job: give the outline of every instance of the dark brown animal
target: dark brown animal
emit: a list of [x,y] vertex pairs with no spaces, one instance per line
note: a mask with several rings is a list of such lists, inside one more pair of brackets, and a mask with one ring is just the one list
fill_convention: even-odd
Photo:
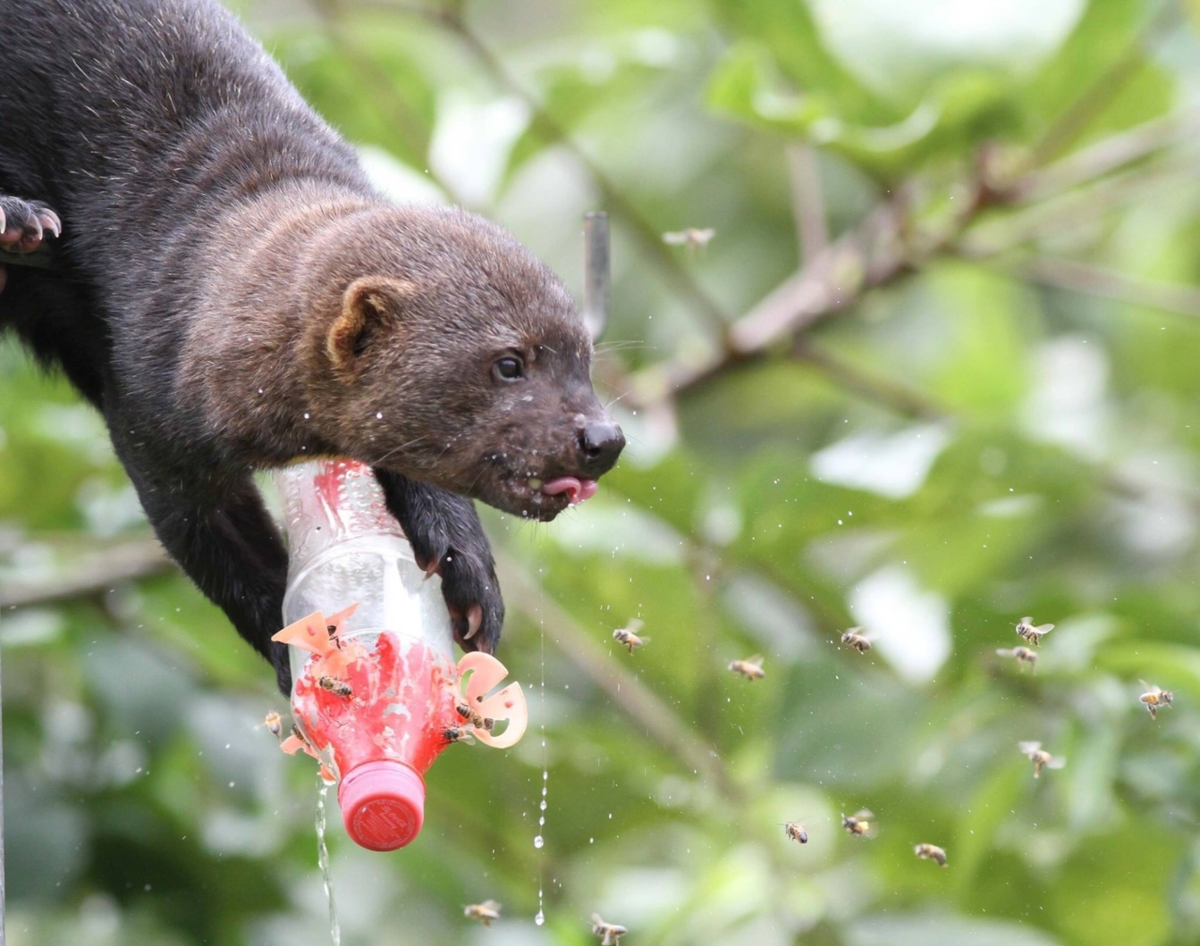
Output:
[[253,471],[319,455],[350,457],[371,464],[423,567],[440,571],[460,644],[491,650],[499,637],[504,611],[487,542],[470,497],[524,517],[546,520],[595,491],[595,479],[612,467],[625,441],[596,398],[589,379],[591,342],[561,282],[504,230],[460,210],[390,207],[368,184],[353,151],[303,102],[272,61],[214,0],[0,0],[0,52],[11,80],[0,85],[0,251],[10,262],[26,253],[49,267],[0,266],[0,327],[14,330],[45,364],[61,367],[83,395],[103,412],[117,452],[163,545],[246,638],[275,664],[281,688],[290,685],[286,657],[268,638],[279,627],[287,554],[250,478]]

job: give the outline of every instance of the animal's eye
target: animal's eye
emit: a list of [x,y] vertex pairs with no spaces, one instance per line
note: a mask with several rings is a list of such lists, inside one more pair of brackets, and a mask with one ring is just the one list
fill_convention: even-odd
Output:
[[493,366],[493,375],[497,380],[508,382],[519,380],[524,377],[524,370],[522,362],[519,358],[512,356],[506,356],[497,360]]

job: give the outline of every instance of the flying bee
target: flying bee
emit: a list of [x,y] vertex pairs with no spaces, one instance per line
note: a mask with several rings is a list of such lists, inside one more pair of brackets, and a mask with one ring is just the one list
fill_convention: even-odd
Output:
[[337,696],[344,698],[349,698],[353,696],[353,690],[349,684],[330,676],[321,676],[318,681],[319,686]]
[[1024,616],[1015,627],[1016,633],[1023,639],[1035,646],[1039,645],[1042,637],[1053,629],[1055,625],[1051,623],[1036,626],[1032,624],[1032,616]]
[[464,907],[464,914],[467,918],[479,921],[485,926],[490,926],[491,921],[500,919],[501,904],[491,898],[478,904],[471,904]]
[[267,713],[263,721],[262,725],[266,727],[271,734],[280,739],[282,732],[282,722],[279,712],[272,711]]
[[745,659],[731,661],[728,666],[729,670],[744,677],[751,682],[761,679],[766,675],[762,667],[763,657],[759,655],[755,656]]
[[470,729],[466,727],[449,727],[443,730],[443,737],[446,743],[454,743],[458,742],[473,743]]
[[592,913],[592,933],[602,937],[600,946],[619,946],[620,939],[627,931],[625,927],[617,924],[607,923],[602,919],[598,913]]
[[1164,690],[1148,683],[1144,680],[1139,680],[1146,691],[1139,696],[1139,700],[1147,707],[1152,719],[1156,719],[1158,710],[1165,707],[1170,707],[1173,701],[1173,692]]
[[630,621],[625,628],[614,629],[612,636],[615,641],[627,647],[630,654],[636,649],[649,641],[649,637],[641,637],[636,633],[643,625],[642,621],[635,618]]
[[662,236],[663,242],[669,245],[682,245],[687,247],[689,252],[693,254],[705,248],[715,235],[715,228],[689,228],[681,231],[666,232]]
[[456,705],[456,710],[460,717],[470,722],[470,724],[476,728],[489,732],[493,731],[495,720],[492,718],[483,717],[472,709],[467,703],[463,702]]
[[1034,765],[1034,779],[1038,778],[1043,767],[1050,769],[1062,769],[1066,763],[1066,758],[1056,757],[1041,748],[1041,743],[1036,741],[1023,741],[1018,744],[1019,749]]
[[1031,672],[1035,672],[1038,654],[1029,648],[1022,646],[1018,646],[1010,649],[997,649],[996,653],[1003,657],[1011,657],[1015,659],[1023,672],[1027,666]]
[[919,858],[933,861],[943,868],[947,866],[947,860],[945,850],[935,845],[926,843],[916,844],[914,851],[915,855]]
[[859,627],[852,627],[843,633],[840,639],[842,644],[846,645],[861,654],[865,653],[871,649],[871,639],[858,633],[863,628]]
[[782,823],[785,829],[785,834],[788,839],[796,841],[802,844],[808,843],[808,834],[802,825],[797,822]]
[[867,837],[872,833],[874,816],[869,810],[861,809],[852,816],[842,815],[842,827],[853,836],[860,837]]

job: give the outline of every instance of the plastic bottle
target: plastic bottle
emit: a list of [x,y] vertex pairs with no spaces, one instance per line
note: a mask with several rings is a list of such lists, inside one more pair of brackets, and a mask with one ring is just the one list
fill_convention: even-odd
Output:
[[[464,731],[492,744],[511,745],[524,731],[524,700],[516,684],[489,698],[485,692],[507,672],[487,654],[469,654],[457,668],[452,658],[452,628],[437,576],[427,576],[418,565],[369,468],[351,461],[315,461],[286,468],[275,475],[284,500],[289,550],[288,586],[284,602],[284,630],[274,637],[289,644],[293,682],[292,706],[297,728],[283,747],[291,752],[301,749],[320,760],[325,779],[339,782],[338,800],[348,834],[360,845],[373,850],[392,850],[411,842],[423,824],[425,792],[423,774],[449,742],[448,733]],[[508,730],[498,739],[471,726],[456,708],[467,700],[501,719],[513,715]],[[458,692],[459,677],[473,669],[465,697]]]

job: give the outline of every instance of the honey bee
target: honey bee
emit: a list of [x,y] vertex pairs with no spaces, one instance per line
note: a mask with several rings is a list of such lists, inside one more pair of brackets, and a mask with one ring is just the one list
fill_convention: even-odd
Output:
[[321,676],[318,681],[318,685],[322,688],[342,698],[349,698],[353,696],[353,690],[350,685],[344,682],[330,676]]
[[1027,666],[1031,672],[1035,672],[1038,654],[1029,648],[1022,646],[1018,646],[1010,649],[997,649],[996,653],[1003,657],[1011,657],[1015,659],[1023,672]]
[[1024,616],[1017,624],[1015,628],[1017,635],[1035,646],[1039,645],[1042,637],[1053,629],[1055,625],[1051,623],[1036,626],[1032,625],[1032,616]]
[[467,918],[479,921],[485,926],[490,926],[491,921],[500,919],[501,904],[491,898],[478,904],[471,904],[464,907],[464,914]]
[[746,659],[730,661],[728,669],[750,681],[761,679],[766,675],[762,667],[763,657],[758,655]]
[[602,937],[600,946],[619,946],[620,939],[627,931],[625,927],[617,924],[607,923],[602,919],[598,913],[592,913],[592,933]]
[[279,712],[272,711],[267,713],[263,721],[262,725],[266,727],[270,733],[280,739],[282,732],[282,722]]
[[637,648],[648,642],[650,638],[638,636],[637,632],[643,625],[642,621],[635,618],[630,621],[625,628],[614,629],[612,636],[615,641],[627,647],[630,654]]
[[456,710],[460,717],[470,722],[473,727],[489,732],[493,731],[495,720],[492,718],[483,717],[472,709],[467,703],[463,702],[456,705]]
[[842,827],[853,836],[860,837],[869,836],[873,830],[873,813],[863,808],[851,816],[842,815]]
[[1147,707],[1152,719],[1156,719],[1158,709],[1170,707],[1173,701],[1173,692],[1164,690],[1150,684],[1143,680],[1139,680],[1146,691],[1139,696],[1139,700]]
[[1041,743],[1036,741],[1023,741],[1018,744],[1019,749],[1034,765],[1034,779],[1038,778],[1043,767],[1050,769],[1062,769],[1066,763],[1066,758],[1056,757],[1041,748]]
[[692,253],[705,248],[715,235],[715,229],[711,228],[698,229],[693,227],[681,231],[667,232],[662,235],[663,242],[669,245],[684,245]]
[[947,860],[945,850],[937,846],[926,843],[916,844],[914,852],[918,858],[932,860],[943,868],[947,866]]
[[785,834],[788,839],[796,841],[802,844],[808,843],[808,834],[802,825],[797,822],[782,823],[785,829]]
[[858,633],[863,628],[859,627],[852,627],[843,633],[840,639],[842,643],[862,654],[871,649],[871,639]]
[[449,727],[443,730],[443,737],[446,743],[453,743],[460,742],[473,743],[470,730],[465,727]]

